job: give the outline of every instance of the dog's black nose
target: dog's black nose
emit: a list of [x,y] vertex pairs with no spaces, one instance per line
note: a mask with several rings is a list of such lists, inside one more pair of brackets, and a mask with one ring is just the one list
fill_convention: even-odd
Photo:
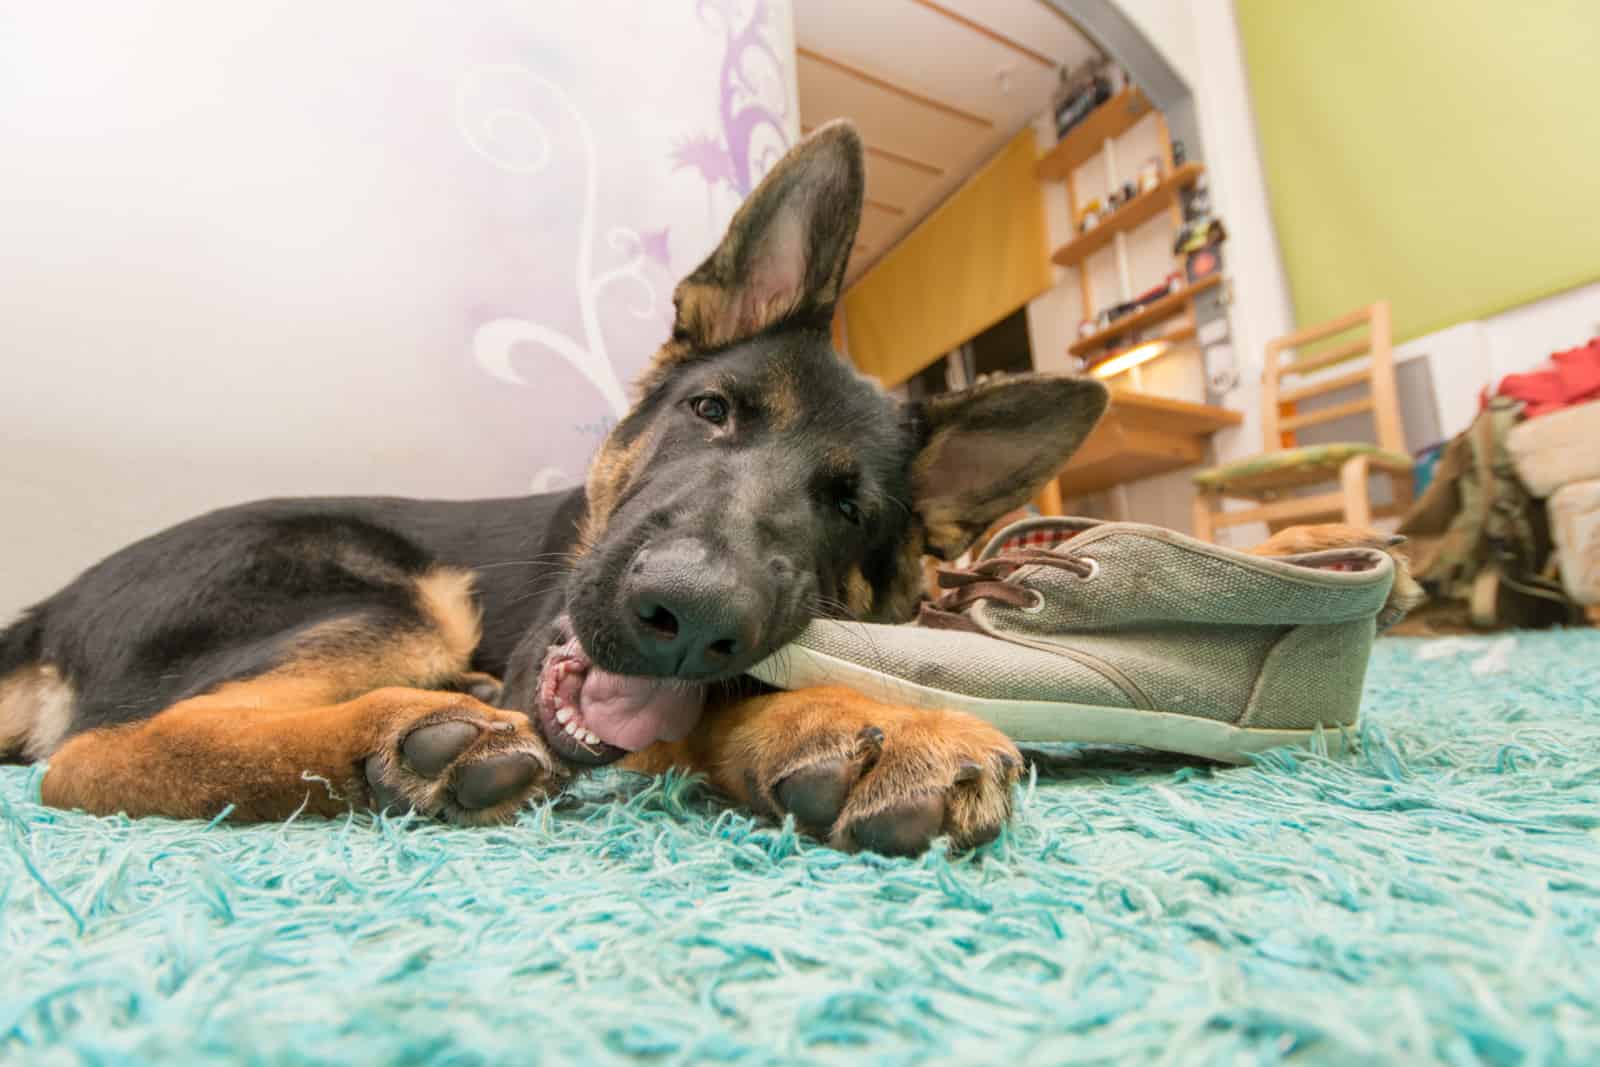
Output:
[[754,648],[759,637],[760,617],[752,591],[742,586],[735,566],[717,557],[702,542],[686,538],[643,549],[635,558],[623,586],[623,608],[627,629],[640,656],[655,674],[666,676],[706,677],[726,670],[738,657]]

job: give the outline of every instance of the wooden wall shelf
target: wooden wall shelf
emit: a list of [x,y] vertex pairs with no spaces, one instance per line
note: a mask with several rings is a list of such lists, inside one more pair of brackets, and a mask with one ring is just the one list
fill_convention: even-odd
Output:
[[1103,103],[1061,139],[1053,149],[1040,158],[1036,166],[1036,173],[1041,180],[1064,181],[1078,167],[1102,149],[1105,141],[1124,133],[1151,111],[1151,105],[1141,90],[1131,86]]
[[1218,430],[1241,423],[1240,412],[1122,390],[1113,390],[1107,413],[1058,477],[1059,493],[1068,497],[1096,491],[1204,462],[1207,438]]
[[1098,367],[1109,362],[1126,353],[1149,343],[1158,342],[1172,345],[1191,340],[1197,336],[1197,328],[1190,323],[1170,329],[1159,335],[1147,337],[1112,351],[1097,355],[1094,363],[1087,367],[1087,371],[1091,373]]
[[1117,233],[1126,233],[1153,219],[1171,204],[1178,191],[1193,183],[1204,171],[1203,164],[1191,162],[1179,167],[1162,179],[1156,187],[1135,197],[1104,218],[1093,228],[1080,234],[1051,254],[1052,261],[1062,267],[1076,267],[1091,255],[1111,242]]
[[1154,301],[1138,311],[1119,319],[1108,327],[1081,339],[1069,346],[1070,354],[1080,357],[1104,347],[1131,332],[1171,317],[1187,309],[1199,294],[1221,283],[1222,275],[1216,274]]

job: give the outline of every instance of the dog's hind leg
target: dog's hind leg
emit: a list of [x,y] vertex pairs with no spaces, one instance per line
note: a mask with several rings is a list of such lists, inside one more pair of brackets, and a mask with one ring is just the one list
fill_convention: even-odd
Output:
[[528,799],[559,787],[563,774],[525,716],[491,707],[465,694],[394,687],[379,689],[340,703],[322,703],[330,687],[317,677],[266,677],[225,686],[213,694],[184,701],[144,721],[89,731],[70,739],[52,756],[41,786],[45,804],[103,814],[209,819],[232,806],[230,817],[244,821],[280,820],[299,810],[335,816],[351,809],[415,810],[470,825],[508,820]]

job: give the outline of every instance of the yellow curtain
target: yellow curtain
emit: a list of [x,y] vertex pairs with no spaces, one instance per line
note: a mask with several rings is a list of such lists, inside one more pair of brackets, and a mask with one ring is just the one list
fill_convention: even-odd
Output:
[[1031,128],[1020,134],[868,272],[845,294],[844,319],[849,355],[858,368],[893,387],[1045,291],[1051,285],[1044,206],[1034,169],[1037,153]]
[[1236,0],[1274,220],[1300,323],[1315,323],[1384,297],[1393,303],[1395,337],[1403,340],[1497,312],[1600,277],[1600,234],[1594,192],[1600,177],[1600,139],[1595,136],[1595,105],[1600,96],[1600,3],[1595,0],[1324,0]]

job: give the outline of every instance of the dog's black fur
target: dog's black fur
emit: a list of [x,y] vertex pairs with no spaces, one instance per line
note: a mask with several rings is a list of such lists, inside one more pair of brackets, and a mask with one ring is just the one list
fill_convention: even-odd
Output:
[[[727,680],[785,643],[815,613],[905,619],[919,598],[922,553],[951,556],[1049,477],[1094,425],[1106,402],[1103,388],[1089,381],[1042,378],[998,383],[926,405],[903,405],[851,369],[833,352],[829,331],[864,194],[861,144],[851,128],[835,123],[790,154],[741,209],[722,244],[678,289],[675,331],[641,382],[639,401],[604,445],[584,490],[505,500],[453,503],[382,498],[277,500],[227,508],[147,538],[107,558],[0,634],[0,756],[42,757],[74,735],[153,717],[175,704],[278,668],[307,634],[334,621],[349,625],[342,654],[354,656],[431,625],[416,596],[419,578],[444,566],[469,571],[483,628],[470,668],[506,679],[501,706],[529,712],[553,625],[563,616],[598,665],[618,674]],[[6,736],[6,680],[45,665],[72,695],[69,722],[42,743],[24,729]]]
[[33,662],[54,664],[77,693],[70,734],[142,719],[182,700],[266,671],[280,663],[297,634],[330,620],[358,615],[375,634],[423,625],[414,596],[415,579],[440,564],[468,569],[481,577],[475,588],[485,620],[474,669],[502,677],[518,642],[560,611],[562,577],[583,508],[582,490],[520,498],[462,502],[374,498],[289,499],[258,502],[217,511],[139,541],[94,566],[0,634],[0,678]]

